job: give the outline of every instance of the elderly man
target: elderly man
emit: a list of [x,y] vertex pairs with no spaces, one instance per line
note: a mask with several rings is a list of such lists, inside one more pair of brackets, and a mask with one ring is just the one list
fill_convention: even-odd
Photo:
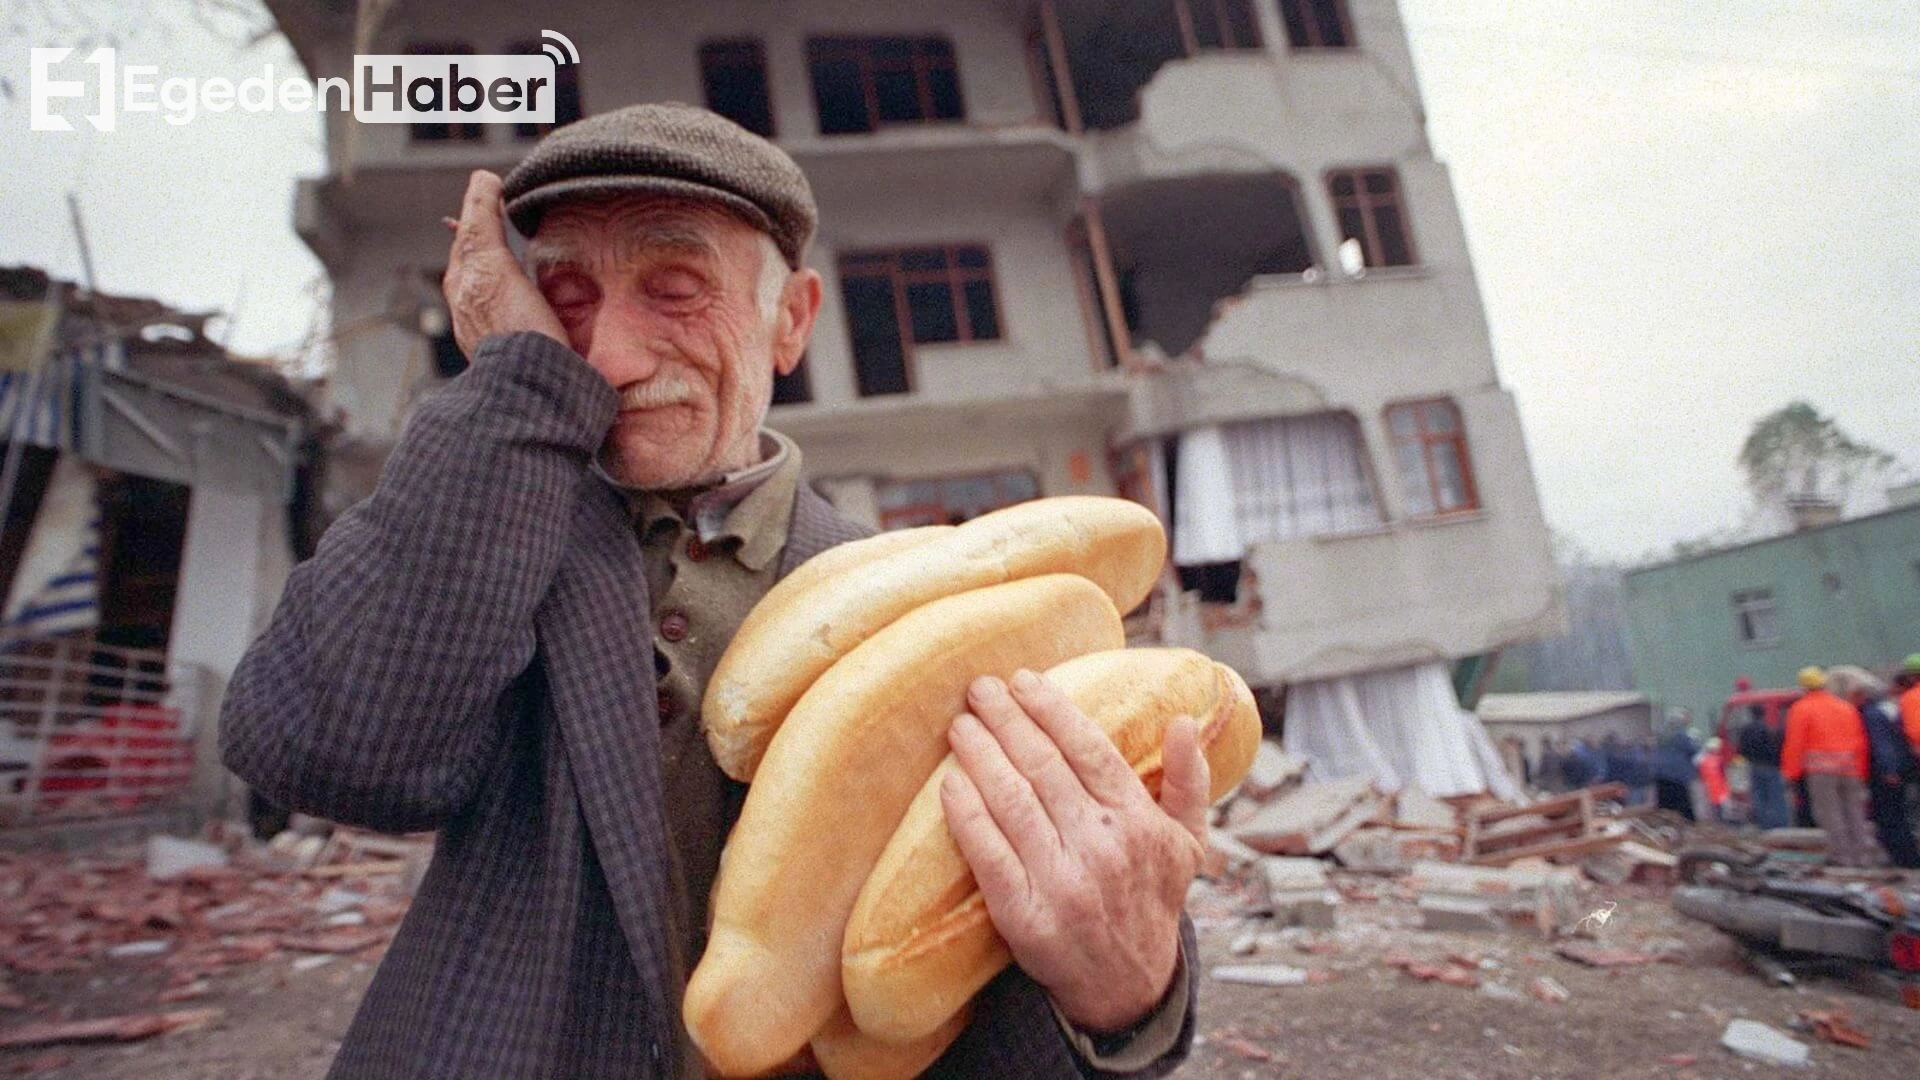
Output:
[[[473,367],[415,411],[372,496],[332,527],[314,558],[296,570],[271,625],[234,675],[222,722],[226,762],[268,797],[311,814],[385,830],[439,829],[437,855],[333,1065],[337,1077],[698,1077],[703,1070],[678,1017],[684,981],[704,942],[709,888],[744,790],[718,771],[697,724],[698,702],[720,653],[758,597],[812,554],[864,533],[802,484],[799,449],[762,427],[774,377],[799,363],[822,300],[821,278],[802,263],[817,217],[805,176],[779,149],[709,112],[682,106],[635,106],[568,126],[545,140],[505,179],[473,173],[455,229],[445,282],[456,337]],[[1208,776],[1189,721],[1169,734],[1164,794],[1095,807],[1089,791],[1028,780],[1059,773],[1064,754],[1048,732],[1087,732],[1090,722],[1039,678],[978,679],[949,737],[964,770],[943,792],[949,819],[1017,963],[980,994],[971,1026],[933,1069],[937,1075],[1005,1078],[1165,1074],[1187,1054],[1193,1028],[1192,933],[1179,912],[1200,854]],[[1003,822],[1058,821],[1058,849],[1027,862],[1034,845],[1008,843]],[[531,278],[507,249],[505,219],[530,236]],[[1114,764],[1064,756],[1076,776]],[[1080,858],[1121,845],[1131,859]],[[1075,917],[1093,895],[1102,917]]]

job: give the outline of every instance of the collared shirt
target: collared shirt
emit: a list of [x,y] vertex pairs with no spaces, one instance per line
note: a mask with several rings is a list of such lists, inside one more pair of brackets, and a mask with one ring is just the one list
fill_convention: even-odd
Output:
[[[695,492],[661,493],[621,487],[596,465],[602,479],[625,493],[640,540],[650,596],[662,751],[662,781],[679,885],[688,917],[688,939],[680,944],[689,964],[705,950],[711,889],[718,871],[722,847],[743,805],[747,786],[728,778],[713,758],[700,723],[700,703],[717,661],[752,608],[774,584],[786,542],[802,467],[800,449],[782,434],[761,430],[762,461]],[[1124,1072],[1142,1068],[1164,1055],[1178,1040],[1187,1008],[1188,959],[1182,956],[1167,998],[1141,1024],[1111,1045],[1075,1028],[1055,1009],[1058,1021],[1079,1054],[1105,1071]]]

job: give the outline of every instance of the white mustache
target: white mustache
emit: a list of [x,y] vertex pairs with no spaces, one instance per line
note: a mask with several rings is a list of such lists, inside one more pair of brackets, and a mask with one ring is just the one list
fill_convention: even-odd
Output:
[[653,409],[690,402],[694,398],[693,387],[679,376],[659,375],[652,379],[627,386],[620,394],[620,407],[624,410],[636,410]]

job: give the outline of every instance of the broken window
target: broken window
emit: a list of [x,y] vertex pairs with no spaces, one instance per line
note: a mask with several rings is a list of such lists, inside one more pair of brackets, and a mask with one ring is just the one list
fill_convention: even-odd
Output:
[[1033,474],[1021,470],[922,480],[883,482],[877,486],[876,497],[882,528],[888,530],[927,525],[952,525],[961,523],[996,509],[1037,498],[1039,494],[1038,482]]
[[[516,139],[536,139],[556,129],[581,119],[584,115],[577,73],[577,64],[556,64],[552,88],[554,112],[554,124],[518,123],[513,125]],[[539,55],[543,53],[542,42],[535,40],[515,42],[507,47],[507,52],[516,55]]]
[[1386,417],[1409,516],[1430,517],[1479,509],[1466,435],[1458,407],[1450,400],[1442,399],[1399,404],[1388,407]]
[[1735,590],[1731,596],[1736,642],[1743,647],[1758,649],[1776,647],[1780,642],[1780,623],[1772,589],[1756,589]]
[[1328,175],[1328,184],[1343,238],[1360,243],[1364,266],[1371,268],[1414,265],[1416,261],[1396,171],[1386,166],[1332,171]]
[[1191,32],[1193,50],[1254,49],[1262,47],[1257,25],[1249,0],[1173,0],[1182,9]]
[[759,135],[771,138],[775,133],[767,64],[763,43],[757,39],[732,39],[704,42],[700,48],[700,61],[707,107]]
[[1295,49],[1354,48],[1354,37],[1343,0],[1280,0],[1280,12],[1287,31],[1290,45]]
[[940,37],[817,37],[808,39],[808,59],[822,134],[864,133],[889,125],[965,119],[952,43]]
[[[424,122],[410,124],[411,140],[418,142],[433,142],[480,141],[483,137],[482,125],[475,123]],[[409,55],[471,55],[474,51],[472,45],[462,42],[442,41],[436,42],[409,42],[404,51]]]
[[101,539],[98,643],[128,648],[166,649],[171,627],[184,547],[191,489],[179,484],[116,472],[100,481]]
[[846,303],[861,396],[910,392],[911,388],[906,369],[908,349],[913,344],[996,340],[1002,334],[990,256],[984,245],[951,245],[947,246],[846,254],[840,261],[843,294]]
[[785,374],[775,373],[772,397],[772,404],[776,405],[808,403],[812,400],[808,367],[808,356],[804,353],[792,372]]

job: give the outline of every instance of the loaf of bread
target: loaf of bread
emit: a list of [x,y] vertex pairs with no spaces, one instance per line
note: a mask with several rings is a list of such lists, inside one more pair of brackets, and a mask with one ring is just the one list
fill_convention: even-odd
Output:
[[918,547],[955,531],[955,526],[932,525],[884,532],[831,547],[807,560],[776,584],[762,597],[760,604],[783,606],[791,603],[792,598],[824,580],[859,568],[892,554]]
[[[949,756],[920,789],[866,883],[848,921],[843,947],[843,992],[859,1029],[884,1040],[906,1042],[941,1029],[1011,958],[990,923],[984,900],[947,826],[939,791],[940,780],[958,764]],[[1239,782],[1250,768],[1261,737],[1260,719],[1250,691],[1237,673],[1195,651],[1171,648],[1140,648],[1099,653],[1068,660],[1047,672],[1047,677],[1107,733],[1156,797],[1160,786],[1162,745],[1167,725],[1180,714],[1194,716],[1211,775],[1211,798],[1218,799]]]
[[1123,614],[1139,604],[1152,588],[1165,562],[1166,538],[1156,515],[1138,504],[1116,498],[1069,496],[1035,500],[989,513],[944,533],[867,559],[848,556],[854,567],[809,575],[812,583],[778,590],[756,605],[719,660],[702,704],[703,726],[717,762],[735,780],[750,781],[775,731],[799,699],[834,663],[893,621],[940,598],[993,585],[1054,573],[1075,573],[1099,585]]
[[[724,1075],[750,1075],[773,1067],[803,1048],[841,1006],[841,949],[847,919],[864,882],[922,784],[947,753],[947,729],[966,704],[967,685],[979,675],[1010,676],[1021,667],[1044,668],[1087,653],[1123,646],[1121,617],[1106,592],[1078,574],[1049,574],[949,595],[917,606],[859,643],[810,683],[770,742],[724,851],[711,899],[712,923],[707,949],[688,984],[683,1016],[699,1050]],[[938,1024],[927,1027],[902,1043],[932,1035]]]
[[906,1043],[888,1043],[859,1031],[844,1003],[828,1025],[813,1037],[810,1044],[812,1058],[828,1080],[909,1080],[918,1076],[943,1054],[964,1029],[972,1012],[965,1007],[928,1036]]

